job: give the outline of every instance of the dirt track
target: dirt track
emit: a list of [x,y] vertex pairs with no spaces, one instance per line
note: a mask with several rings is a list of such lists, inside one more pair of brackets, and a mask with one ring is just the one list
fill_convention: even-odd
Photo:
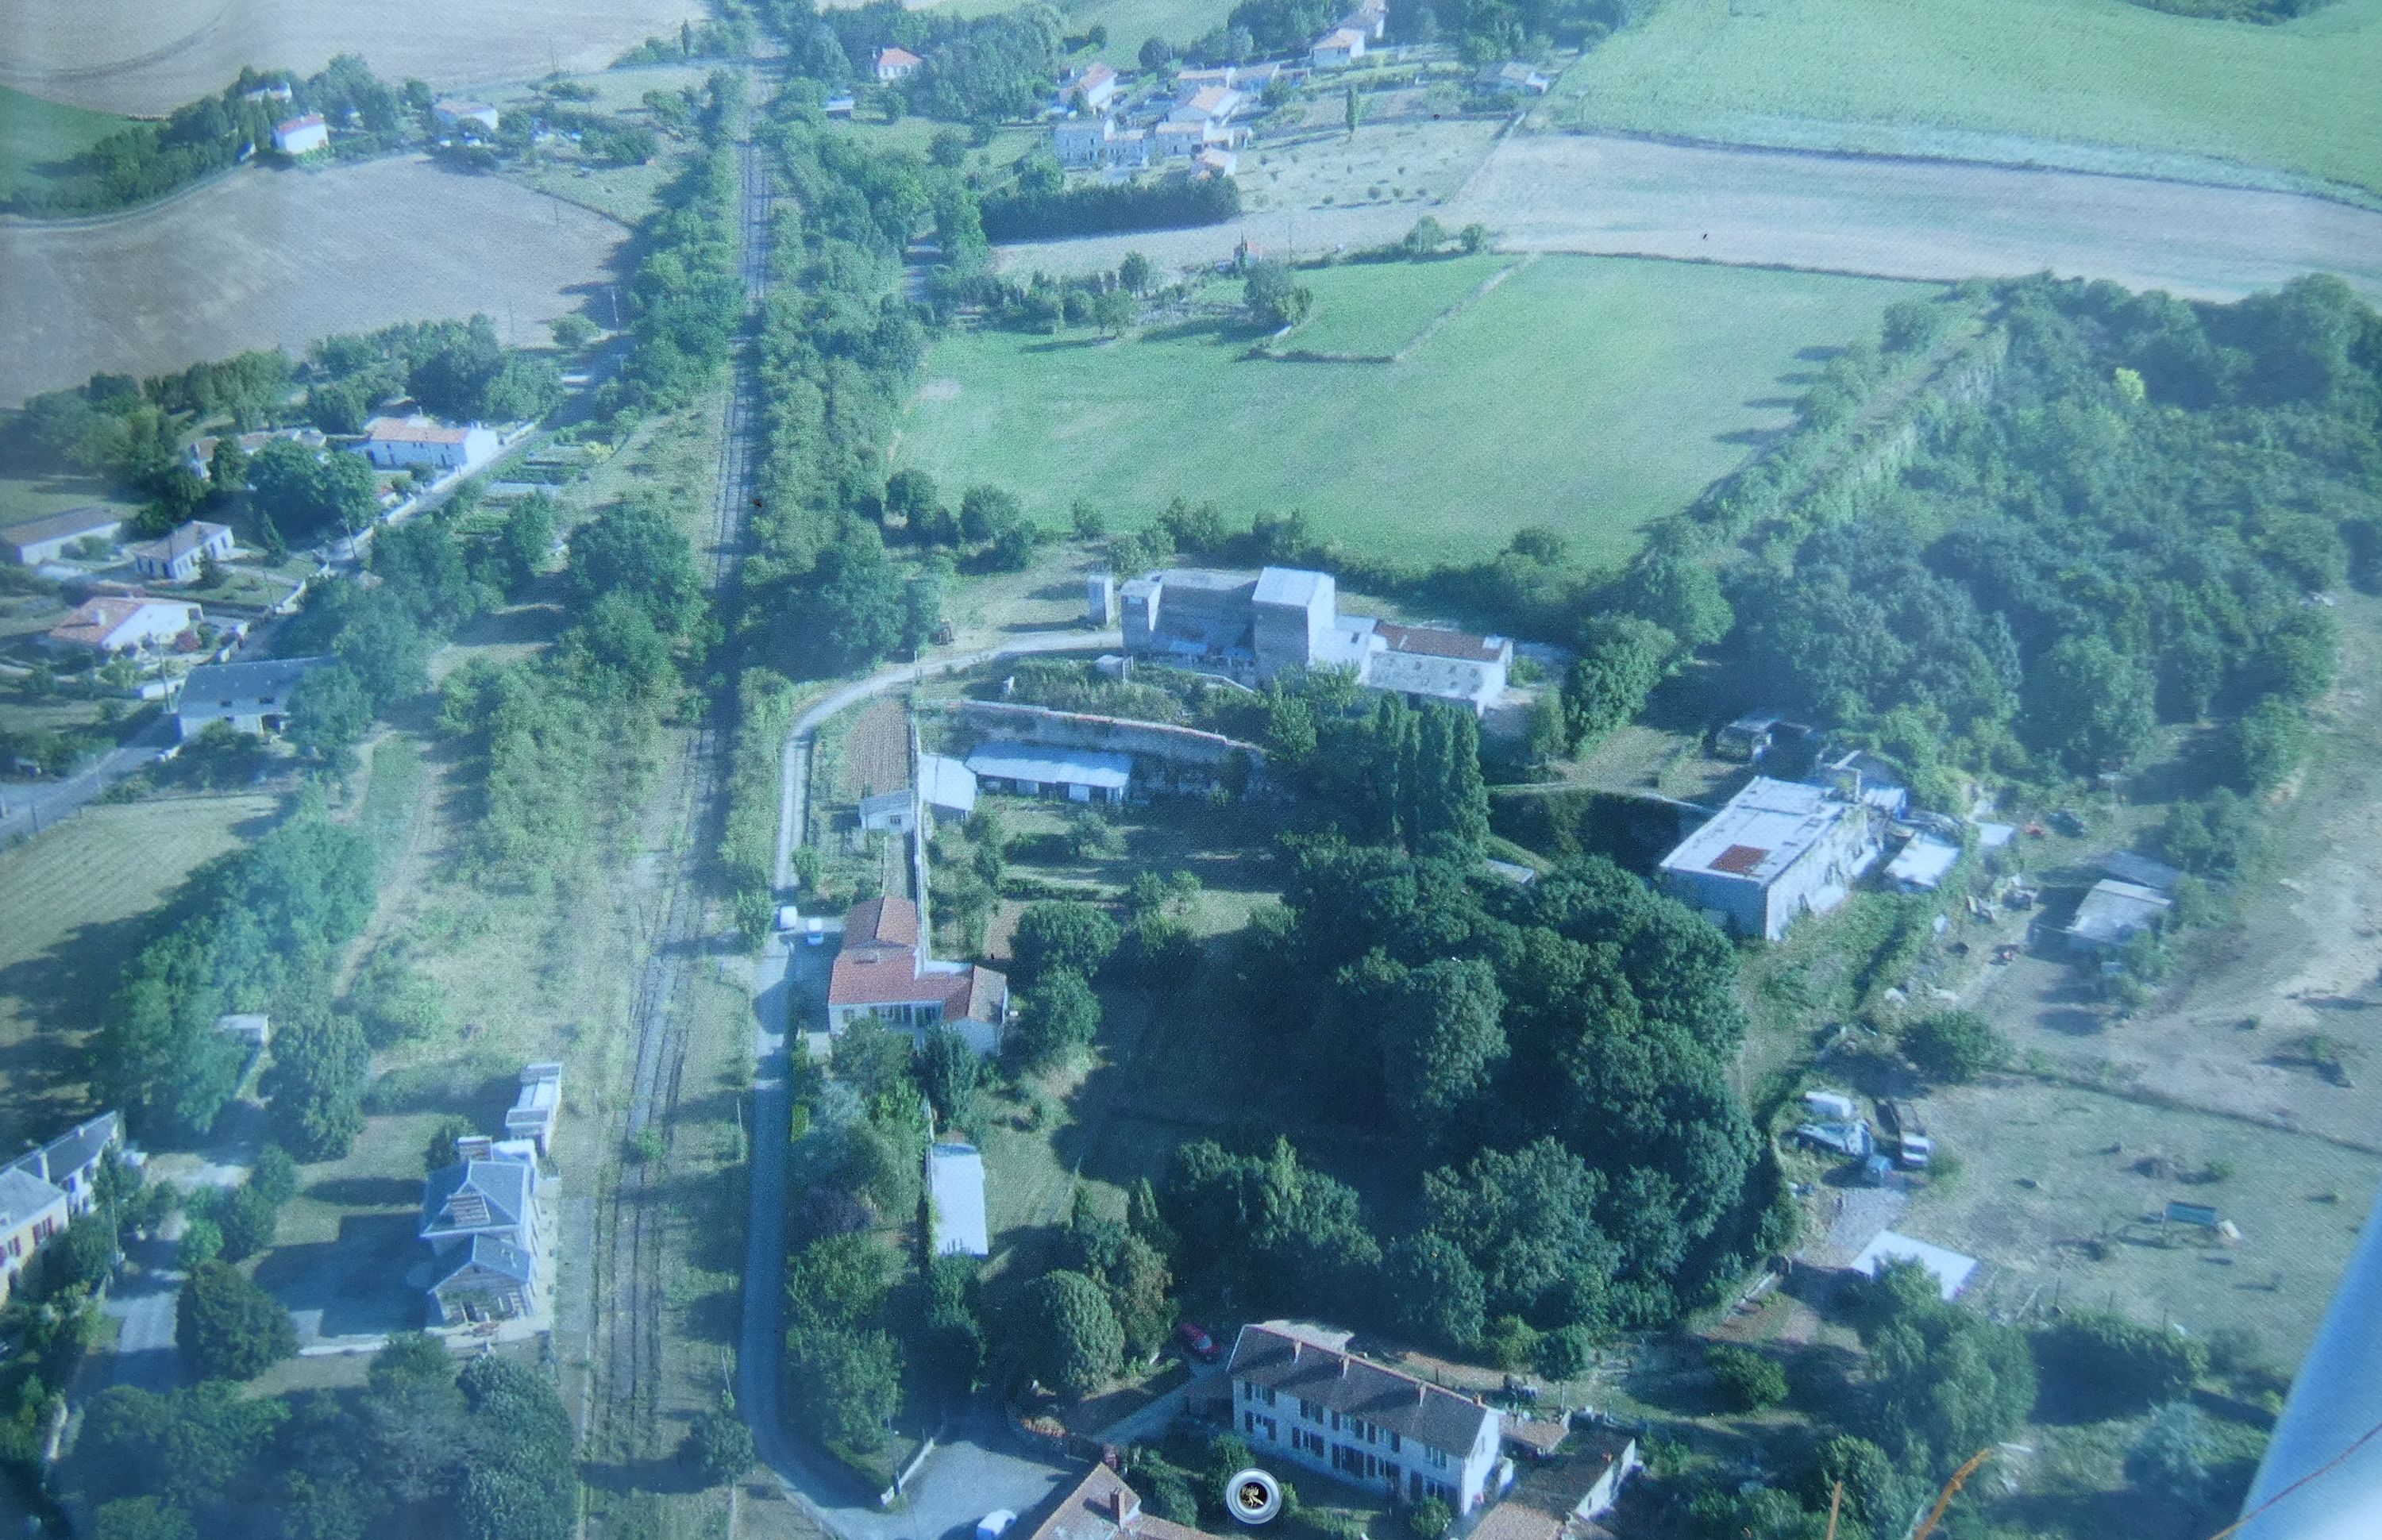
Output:
[[650,35],[675,35],[682,19],[703,19],[701,0],[413,0],[402,5],[357,5],[332,0],[0,0],[0,36],[8,39],[7,56],[0,61],[0,84],[96,110],[158,115],[229,85],[243,66],[314,72],[337,53],[359,53],[386,79],[420,77],[436,87],[597,69]]
[[0,358],[0,404],[14,405],[31,394],[80,383],[96,370],[147,375],[276,342],[297,351],[317,336],[406,321],[487,312],[512,342],[546,342],[546,322],[579,307],[578,294],[601,282],[625,229],[592,212],[534,193],[507,179],[449,172],[423,160],[395,159],[317,171],[243,170],[173,202],[87,228],[0,224],[0,334],[10,345]]
[[[2226,300],[2310,271],[2337,272],[2366,295],[2382,299],[2382,214],[2287,194],[2051,171],[1663,144],[1615,137],[1530,134],[1506,138],[1456,195],[1430,212],[1450,228],[1477,220],[1491,226],[1502,249],[1651,256],[1930,279],[2013,275],[2044,270]],[[1376,244],[1402,234],[1421,210],[1410,205],[1271,211],[1209,229],[1016,246],[1002,250],[1002,266],[1078,272],[1113,266],[1126,250],[1139,249],[1164,263],[1187,264],[1225,257],[1244,236],[1268,251]]]

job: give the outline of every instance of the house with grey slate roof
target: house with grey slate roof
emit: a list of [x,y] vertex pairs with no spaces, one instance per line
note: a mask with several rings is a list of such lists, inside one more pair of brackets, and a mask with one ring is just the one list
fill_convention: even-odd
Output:
[[545,1241],[536,1200],[539,1181],[534,1144],[526,1141],[494,1142],[476,1137],[458,1142],[463,1159],[431,1175],[426,1183],[418,1234],[433,1252],[427,1289],[433,1318],[441,1325],[507,1319],[533,1312],[538,1306],[537,1265]]
[[1348,1351],[1350,1335],[1286,1320],[1245,1326],[1235,1341],[1228,1370],[1235,1430],[1257,1452],[1259,1464],[1277,1457],[1406,1503],[1437,1497],[1460,1517],[1474,1513],[1493,1492],[1500,1461],[1502,1414],[1498,1409]]

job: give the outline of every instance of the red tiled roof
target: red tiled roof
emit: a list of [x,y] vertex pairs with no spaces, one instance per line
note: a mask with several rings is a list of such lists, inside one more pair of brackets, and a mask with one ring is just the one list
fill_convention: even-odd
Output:
[[918,976],[915,952],[908,948],[846,947],[835,959],[831,971],[829,998],[830,1006],[868,1006],[939,1001],[949,993],[950,981],[942,975]]
[[914,902],[902,898],[879,898],[858,903],[847,913],[842,946],[847,950],[858,946],[895,946],[914,948],[919,940],[918,915]]
[[880,51],[877,60],[878,67],[881,68],[890,66],[915,66],[923,62],[920,56],[898,46],[890,46]]
[[196,607],[184,603],[139,597],[92,597],[48,631],[48,636],[57,642],[92,647],[105,646],[108,637],[148,607],[153,606],[177,612],[187,627]]
[[1502,651],[1488,639],[1455,631],[1381,621],[1375,628],[1393,652],[1481,662],[1496,661]]
[[284,135],[311,127],[322,127],[325,125],[325,118],[320,113],[310,113],[279,122],[274,130]]

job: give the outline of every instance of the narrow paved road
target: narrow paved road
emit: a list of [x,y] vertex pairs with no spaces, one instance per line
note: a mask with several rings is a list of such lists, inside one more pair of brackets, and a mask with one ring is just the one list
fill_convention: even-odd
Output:
[[49,828],[98,798],[118,781],[154,761],[157,752],[176,741],[178,734],[171,708],[163,710],[129,740],[66,779],[0,785],[0,846]]
[[833,935],[820,947],[770,941],[756,977],[755,1074],[751,1176],[752,1209],[748,1228],[738,1398],[761,1457],[785,1493],[817,1525],[842,1540],[964,1540],[985,1512],[1003,1508],[1024,1515],[1047,1499],[1071,1471],[1027,1449],[1009,1432],[990,1397],[981,1399],[949,1428],[894,1511],[887,1511],[852,1477],[789,1436],[781,1420],[779,1369],[782,1346],[785,1190],[790,1127],[788,1054],[793,1022],[822,1003],[835,947]]

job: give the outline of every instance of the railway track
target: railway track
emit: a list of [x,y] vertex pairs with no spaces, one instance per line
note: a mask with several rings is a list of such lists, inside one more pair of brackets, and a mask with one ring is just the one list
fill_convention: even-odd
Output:
[[[622,1157],[616,1179],[597,1203],[587,1444],[599,1457],[623,1461],[654,1451],[645,1448],[662,1406],[666,1334],[667,1175],[689,1032],[691,986],[705,960],[709,927],[701,868],[718,839],[724,813],[732,698],[715,699],[672,770],[673,849],[644,919],[632,1013],[635,1033],[634,1071],[618,1131]],[[709,580],[715,604],[731,603],[757,469],[759,307],[767,287],[772,191],[762,153],[749,137],[749,119],[736,144],[741,188],[740,261],[748,305],[731,356],[732,381],[722,424],[722,454],[715,489]]]

